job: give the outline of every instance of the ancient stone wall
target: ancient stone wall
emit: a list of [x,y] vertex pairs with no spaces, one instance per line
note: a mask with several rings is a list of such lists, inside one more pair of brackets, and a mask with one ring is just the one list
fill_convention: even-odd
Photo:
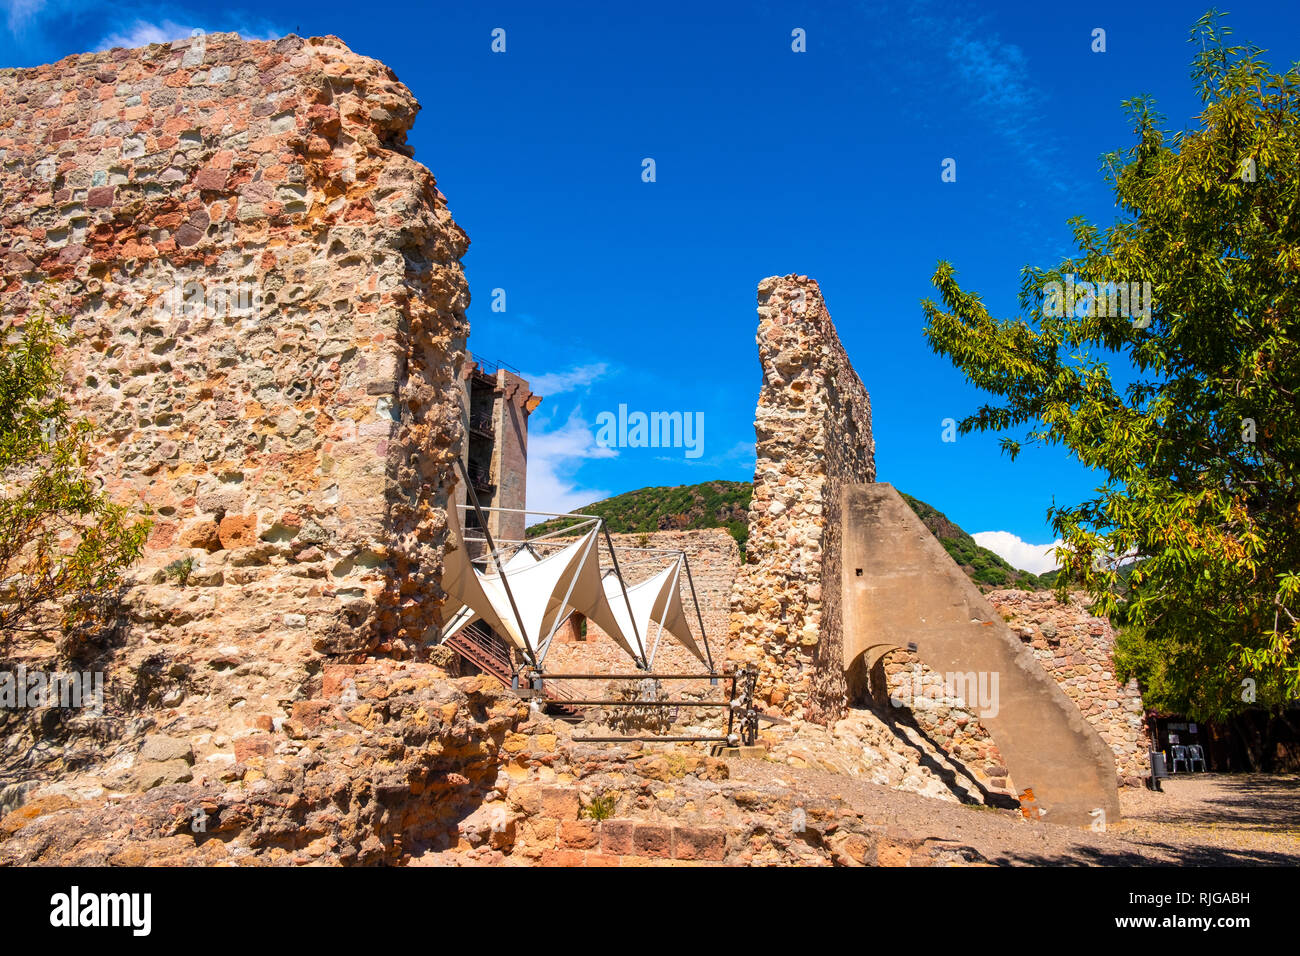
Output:
[[979,720],[977,702],[969,702],[956,694],[943,675],[934,671],[919,656],[903,648],[886,653],[877,665],[883,676],[883,699],[874,701],[874,706],[895,719],[912,722],[925,739],[962,764],[982,787],[991,792],[1014,795],[1018,792],[994,740]]
[[1072,594],[1069,604],[1061,605],[1048,591],[997,590],[986,597],[1031,650],[1038,661],[1055,680],[1114,753],[1120,785],[1138,786],[1150,774],[1149,757],[1150,741],[1140,692],[1135,679],[1121,686],[1114,674],[1113,648],[1116,634],[1108,621],[1089,614],[1084,594]]
[[[991,591],[985,597],[1002,616],[1114,753],[1118,782],[1122,786],[1140,786],[1149,774],[1149,740],[1140,692],[1134,680],[1122,685],[1115,679],[1113,659],[1114,631],[1107,620],[1090,615],[1084,595],[1074,594],[1068,604],[1058,603],[1050,591],[1030,592],[1012,589]],[[881,660],[889,699],[910,711],[910,716],[932,741],[965,764],[988,789],[1010,792],[1015,789],[995,743],[968,702],[950,696],[942,675],[932,672],[917,655],[897,649]],[[916,698],[919,686],[922,699],[918,705]]]
[[731,600],[731,653],[760,666],[758,697],[763,707],[824,724],[843,714],[847,698],[842,659],[842,618],[839,596],[841,551],[839,502],[842,485],[875,481],[870,401],[839,340],[817,284],[803,275],[765,278],[758,286],[759,316],[757,339],[763,378],[755,420],[757,454],[746,557]]
[[[413,160],[404,139],[420,106],[382,63],[352,53],[335,37],[248,43],[232,33],[72,57],[44,67],[0,71],[0,264],[6,322],[41,308],[70,316],[75,342],[64,355],[71,398],[97,428],[95,469],[113,500],[152,508],[154,522],[144,559],[130,577],[130,634],[101,649],[111,694],[142,725],[152,722],[151,706],[166,706],[170,734],[193,742],[198,760],[233,761],[232,740],[247,732],[280,727],[293,701],[309,694],[322,660],[410,655],[435,619],[451,458],[461,438],[457,377],[465,342],[468,292],[459,260],[468,245],[428,170]],[[187,582],[170,581],[162,569],[183,558],[193,560]]]

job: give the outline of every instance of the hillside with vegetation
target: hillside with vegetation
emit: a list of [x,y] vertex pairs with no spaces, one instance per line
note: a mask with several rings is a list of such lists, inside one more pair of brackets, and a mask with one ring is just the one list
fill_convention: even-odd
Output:
[[[748,532],[748,510],[752,493],[752,484],[747,482],[712,481],[694,485],[638,489],[577,509],[582,514],[603,517],[611,533],[643,533],[665,530],[690,530],[708,528],[724,528],[735,538],[743,551]],[[528,537],[532,537],[574,525],[578,519],[554,518],[527,528]]]
[[977,544],[970,535],[930,505],[900,491],[901,496],[940,542],[951,557],[977,584],[995,588],[1013,588],[1034,589],[1051,587],[1057,572],[1050,571],[1041,576],[1015,568],[999,555]]
[[[748,534],[748,510],[752,493],[752,483],[719,480],[694,485],[637,489],[578,509],[579,513],[603,517],[612,533],[645,533],[664,530],[690,530],[704,528],[725,528],[736,540],[743,554]],[[1056,572],[1038,576],[1015,568],[995,553],[978,545],[970,535],[929,504],[904,494],[904,499],[964,571],[980,586],[1030,589],[1048,587]],[[555,518],[529,527],[529,538],[576,524],[577,519]]]

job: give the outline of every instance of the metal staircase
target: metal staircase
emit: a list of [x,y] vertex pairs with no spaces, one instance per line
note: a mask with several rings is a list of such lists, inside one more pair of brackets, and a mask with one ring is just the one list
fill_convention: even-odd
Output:
[[[512,687],[513,669],[509,649],[506,642],[475,622],[463,627],[444,641],[445,645],[455,651],[463,658],[484,672],[492,675],[508,688]],[[581,718],[581,710],[563,704],[571,695],[553,682],[547,681],[544,686],[547,699],[546,712],[566,722],[578,722]]]

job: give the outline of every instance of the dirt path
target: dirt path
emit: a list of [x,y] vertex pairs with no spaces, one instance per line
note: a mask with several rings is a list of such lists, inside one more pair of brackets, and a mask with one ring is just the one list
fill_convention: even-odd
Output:
[[1179,776],[1165,783],[1163,793],[1135,790],[1121,790],[1121,806],[1126,818],[1101,833],[1027,821],[1016,811],[952,804],[822,771],[789,767],[758,760],[738,760],[731,762],[731,780],[790,787],[840,798],[875,823],[903,828],[916,837],[948,839],[974,847],[990,862],[1002,865],[1187,866],[1300,865],[1300,775],[1211,775]]

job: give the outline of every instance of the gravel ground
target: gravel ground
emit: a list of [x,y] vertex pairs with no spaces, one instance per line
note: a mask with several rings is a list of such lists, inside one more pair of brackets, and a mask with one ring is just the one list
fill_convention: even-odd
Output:
[[1128,788],[1121,790],[1121,806],[1125,818],[1102,833],[1026,821],[1017,811],[952,804],[822,771],[790,767],[759,760],[731,761],[731,779],[762,785],[788,786],[842,799],[870,821],[907,830],[916,837],[951,840],[973,847],[989,862],[1001,865],[1180,866],[1300,866],[1300,775],[1181,775],[1164,783],[1164,793]]

